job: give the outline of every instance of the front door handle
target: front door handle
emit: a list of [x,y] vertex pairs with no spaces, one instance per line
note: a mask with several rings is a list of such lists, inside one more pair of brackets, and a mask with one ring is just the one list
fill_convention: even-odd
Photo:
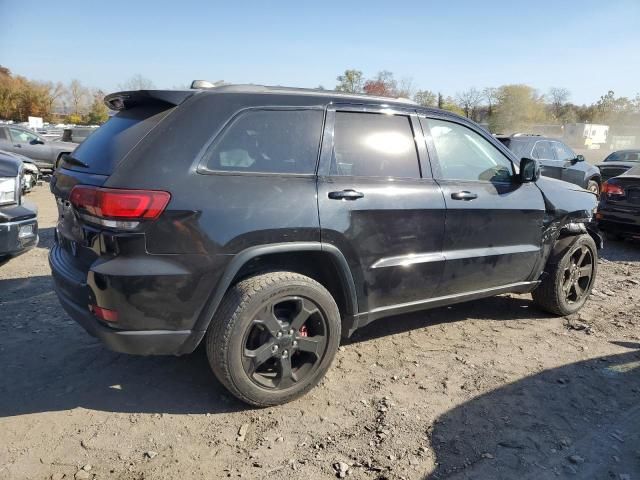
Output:
[[339,199],[350,200],[355,200],[364,197],[364,193],[351,189],[344,189],[346,190],[329,192],[328,195],[329,199],[334,199],[341,200]]
[[462,200],[469,201],[477,198],[478,196],[477,194],[469,192],[470,191],[459,191],[461,192],[456,192],[451,194],[451,198],[455,200]]
[[14,144],[13,146],[18,148],[22,148],[22,145],[20,144]]

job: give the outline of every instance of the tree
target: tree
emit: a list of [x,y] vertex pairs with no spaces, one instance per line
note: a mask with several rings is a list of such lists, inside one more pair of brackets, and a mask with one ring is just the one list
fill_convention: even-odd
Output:
[[80,81],[74,78],[69,84],[67,88],[67,97],[72,110],[72,113],[77,116],[82,114],[86,111],[89,94],[88,89],[82,85]]
[[366,81],[363,87],[364,92],[369,95],[392,97],[397,97],[397,83],[391,71],[380,71],[375,78]]
[[104,103],[104,91],[98,90],[93,93],[93,101],[86,119],[88,124],[94,125],[98,124],[99,125],[105,122],[109,119],[108,109]]
[[497,95],[497,103],[494,108],[494,113],[489,121],[491,132],[510,133],[521,131],[527,131],[531,125],[544,122],[546,117],[544,99],[535,89],[527,85],[519,84],[513,85],[506,85],[499,87]]
[[343,75],[339,75],[337,78],[338,83],[335,88],[336,91],[351,93],[361,93],[363,86],[363,75],[361,71],[353,69],[346,69]]
[[395,93],[395,97],[411,98],[414,90],[413,86],[413,82],[411,78],[405,77],[398,82]]
[[476,116],[476,111],[482,100],[483,96],[481,92],[473,87],[469,89],[458,93],[456,97],[457,102],[462,109],[466,117],[475,120]]
[[566,110],[566,105],[570,96],[570,91],[565,88],[555,87],[551,87],[549,90],[550,103],[552,114],[555,119],[559,120],[565,116]]
[[493,107],[497,102],[498,98],[498,89],[494,87],[487,87],[483,89],[483,93],[484,97],[487,102],[488,108],[487,113],[490,118],[493,113]]
[[53,113],[54,106],[66,93],[64,85],[60,82],[47,82],[42,85],[46,88],[46,93],[48,105],[49,114]]
[[438,91],[437,106],[439,109],[443,109],[444,107],[444,102],[443,95],[439,92]]
[[422,106],[429,107],[434,107],[438,104],[437,96],[435,93],[428,90],[420,90],[413,96],[414,101]]
[[154,89],[155,87],[154,83],[149,79],[145,77],[140,74],[135,74],[123,83],[118,85],[119,89],[124,91],[143,90]]

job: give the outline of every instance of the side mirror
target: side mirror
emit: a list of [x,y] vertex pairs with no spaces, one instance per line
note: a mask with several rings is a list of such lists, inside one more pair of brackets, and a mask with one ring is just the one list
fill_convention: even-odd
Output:
[[541,172],[540,165],[537,160],[528,158],[522,158],[520,164],[520,179],[522,183],[526,183],[535,182],[539,179]]
[[584,162],[585,161],[585,157],[583,156],[584,155],[578,154],[574,160],[574,163],[580,162]]

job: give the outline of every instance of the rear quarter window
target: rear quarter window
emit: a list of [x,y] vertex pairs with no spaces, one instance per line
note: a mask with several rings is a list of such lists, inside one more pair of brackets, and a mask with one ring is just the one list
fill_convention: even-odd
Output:
[[321,134],[323,115],[323,110],[263,110],[249,110],[242,113],[228,126],[206,151],[201,164],[209,171],[261,173],[315,174]]
[[84,142],[77,147],[72,156],[87,165],[88,169],[69,163],[64,163],[65,168],[104,175],[110,175],[130,151],[164,118],[176,107],[170,108],[169,104],[159,102],[155,104],[141,106],[128,110],[121,111],[110,119],[102,126],[86,138]]

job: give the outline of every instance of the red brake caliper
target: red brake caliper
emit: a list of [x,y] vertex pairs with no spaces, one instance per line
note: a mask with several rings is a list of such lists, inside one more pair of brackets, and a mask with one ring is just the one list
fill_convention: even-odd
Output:
[[306,325],[304,325],[300,327],[299,332],[299,336],[304,337],[308,337],[308,331]]

